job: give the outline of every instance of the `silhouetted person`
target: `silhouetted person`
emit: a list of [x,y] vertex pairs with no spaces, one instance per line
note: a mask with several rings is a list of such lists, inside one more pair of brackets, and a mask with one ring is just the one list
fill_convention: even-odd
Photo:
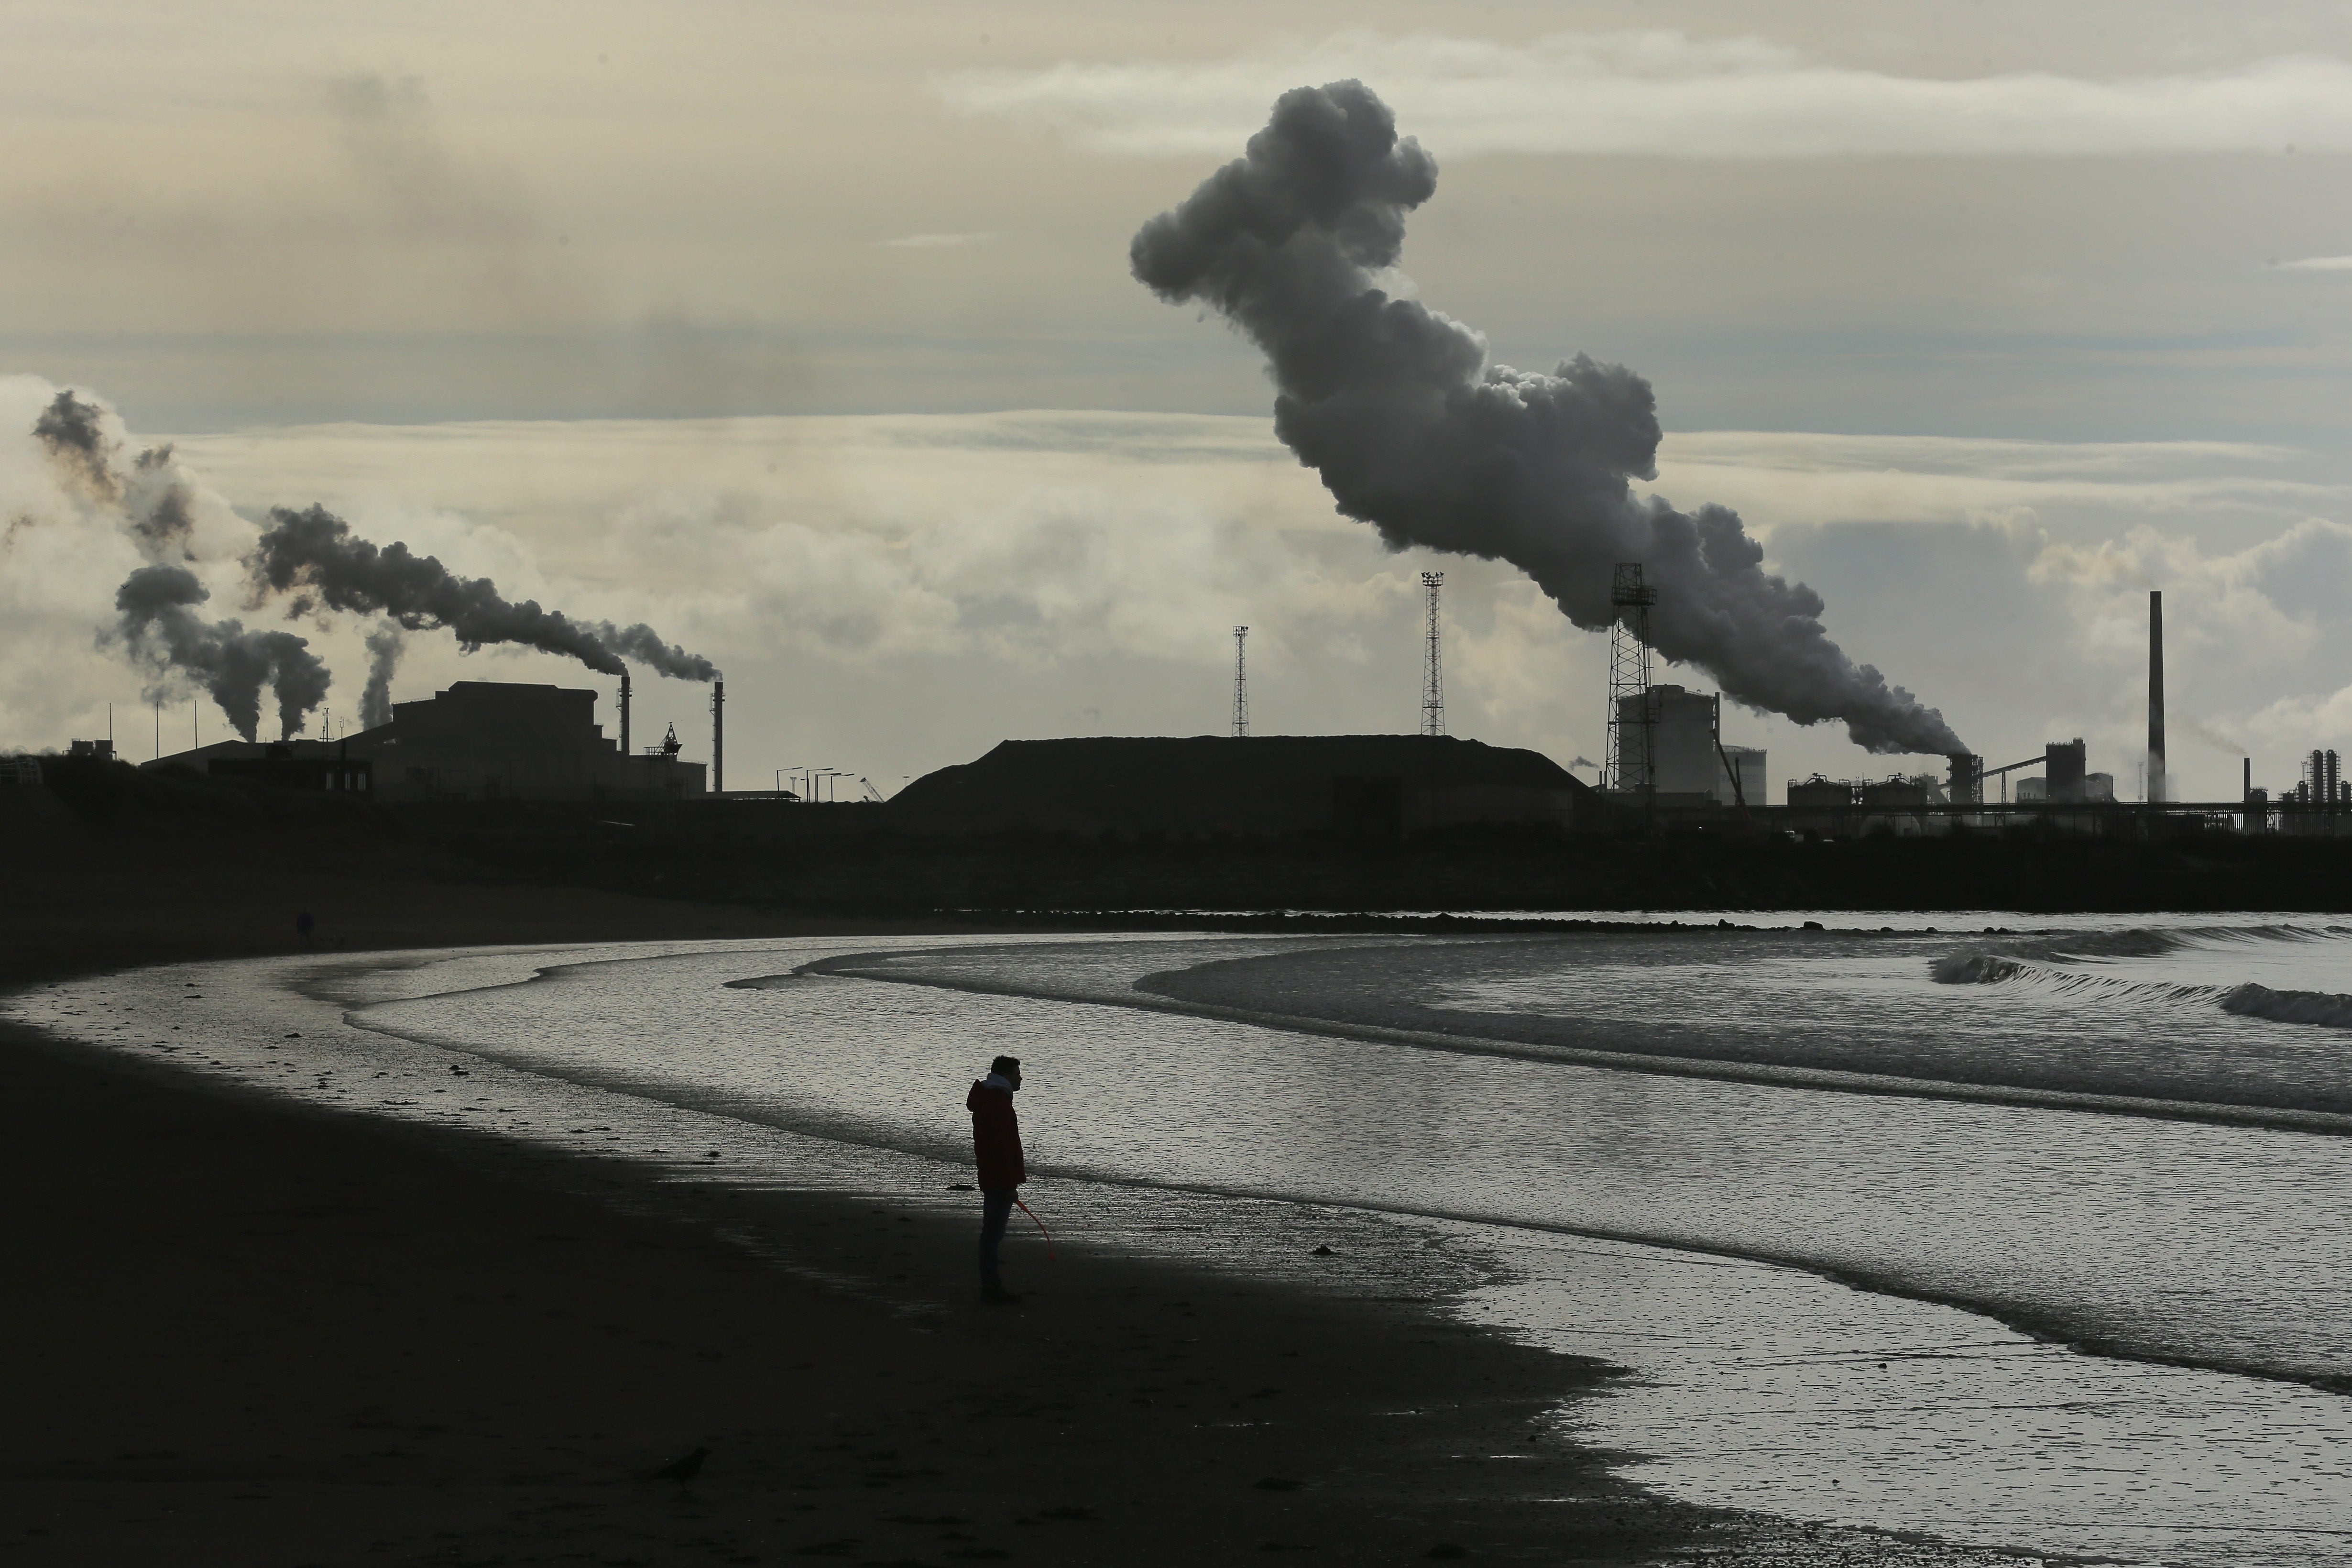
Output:
[[298,914],[295,921],[295,926],[299,937],[306,946],[312,944],[313,935],[316,922],[311,913],[306,910]]
[[1025,1164],[1013,1099],[1022,1081],[1019,1058],[1001,1056],[992,1060],[989,1076],[971,1086],[966,1103],[972,1115],[978,1184],[983,1201],[983,1222],[978,1251],[983,1300],[996,1303],[1016,1303],[1021,1298],[1003,1289],[999,1269],[999,1249],[1020,1185],[1025,1182]]

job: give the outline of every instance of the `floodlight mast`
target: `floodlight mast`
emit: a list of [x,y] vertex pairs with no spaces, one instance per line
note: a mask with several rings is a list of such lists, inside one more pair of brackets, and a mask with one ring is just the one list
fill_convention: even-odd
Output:
[[1247,625],[1238,625],[1233,628],[1235,650],[1234,676],[1232,713],[1232,733],[1236,737],[1246,737],[1249,732],[1249,715],[1246,678],[1245,642],[1249,628]]

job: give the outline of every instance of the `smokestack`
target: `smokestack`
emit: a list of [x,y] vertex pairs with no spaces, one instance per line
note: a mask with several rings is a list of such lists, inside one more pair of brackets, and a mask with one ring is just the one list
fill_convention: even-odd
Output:
[[724,686],[723,679],[714,679],[711,704],[713,732],[713,746],[710,786],[712,795],[723,795],[723,722]]
[[620,751],[625,757],[631,753],[630,732],[631,683],[629,673],[625,669],[621,674],[617,705]]
[[2162,609],[2160,591],[2149,591],[2149,652],[2147,771],[2147,798],[2151,804],[2167,799]]

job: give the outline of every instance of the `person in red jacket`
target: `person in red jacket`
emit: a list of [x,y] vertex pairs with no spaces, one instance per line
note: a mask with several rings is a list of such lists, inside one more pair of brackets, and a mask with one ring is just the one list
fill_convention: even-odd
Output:
[[978,1252],[983,1300],[994,1303],[1016,1303],[1021,1298],[1003,1288],[999,1269],[999,1248],[1020,1186],[1026,1181],[1025,1166],[1013,1097],[1021,1085],[1021,1064],[1018,1058],[995,1057],[988,1076],[971,1086],[966,1105],[971,1113],[979,1185],[983,1200],[983,1222]]

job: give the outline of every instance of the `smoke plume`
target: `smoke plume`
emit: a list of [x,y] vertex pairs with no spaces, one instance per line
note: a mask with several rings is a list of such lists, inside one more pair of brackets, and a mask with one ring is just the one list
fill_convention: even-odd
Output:
[[363,729],[372,729],[390,722],[394,718],[390,686],[404,647],[404,633],[396,624],[386,623],[369,634],[364,644],[370,658],[370,670],[362,698],[361,721]]
[[102,409],[96,404],[80,401],[69,389],[60,391],[37,419],[32,433],[84,488],[106,496],[115,493],[111,466],[112,443],[106,437],[102,423]]
[[154,563],[134,571],[117,592],[121,634],[135,655],[155,670],[159,682],[149,693],[159,698],[173,677],[189,679],[207,691],[244,740],[255,741],[259,724],[261,690],[268,684],[276,697],[282,738],[289,739],[303,728],[306,716],[323,700],[331,679],[326,667],[309,650],[306,638],[281,631],[247,631],[236,619],[208,623],[193,610],[209,598],[209,591],[184,566]]
[[450,573],[436,557],[414,555],[403,542],[382,547],[353,533],[345,521],[315,505],[300,511],[278,507],[246,563],[257,595],[293,594],[292,612],[304,615],[316,608],[383,616],[407,631],[446,627],[468,653],[489,644],[512,644],[571,657],[604,674],[621,675],[625,656],[672,678],[708,681],[719,673],[710,662],[666,642],[649,627],[576,621],[531,601],[509,603],[488,578],[464,578]]
[[1809,724],[1840,719],[1856,743],[1874,752],[1956,752],[1965,748],[1941,717],[1867,665],[1856,667],[1823,632],[1820,595],[1761,569],[1762,552],[1733,511],[1711,504],[1690,513],[1632,493],[1630,479],[1653,479],[1660,434],[1651,386],[1631,370],[1578,356],[1547,375],[1487,363],[1484,339],[1469,328],[1380,286],[1401,256],[1407,214],[1434,194],[1436,163],[1412,139],[1398,139],[1390,110],[1359,81],[1288,91],[1241,157],[1212,175],[1185,202],[1145,224],[1130,246],[1133,274],[1163,300],[1214,308],[1265,353],[1276,384],[1276,431],[1305,464],[1317,468],[1344,514],[1372,523],[1391,549],[1416,546],[1510,562],[1527,573],[1578,626],[1607,627],[1613,563],[1639,560],[1659,597],[1650,617],[1651,644],[1668,659],[1708,670],[1735,700]]
[[170,444],[140,451],[126,470],[117,460],[121,443],[107,432],[103,405],[79,398],[70,389],[59,391],[37,419],[32,430],[72,487],[120,514],[121,521],[148,561],[160,561],[175,550],[184,559],[192,558],[189,548],[194,524],[194,487],[174,458]]

